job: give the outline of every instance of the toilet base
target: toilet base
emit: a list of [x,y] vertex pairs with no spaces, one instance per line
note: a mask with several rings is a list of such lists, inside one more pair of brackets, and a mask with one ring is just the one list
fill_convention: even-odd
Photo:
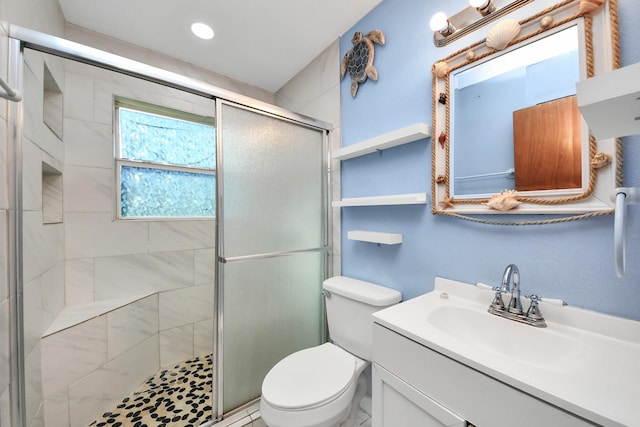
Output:
[[[334,400],[320,407],[297,411],[293,410],[287,412],[284,418],[281,410],[272,408],[266,401],[262,400],[260,404],[261,417],[268,427],[354,427],[361,401],[365,395],[367,390],[367,376],[361,370],[355,391],[351,396],[341,396]],[[345,398],[347,398],[351,401],[343,408]]]
[[366,393],[367,389],[367,379],[364,373],[359,376],[357,387],[351,405],[348,418],[337,427],[354,427],[360,405],[361,402]]

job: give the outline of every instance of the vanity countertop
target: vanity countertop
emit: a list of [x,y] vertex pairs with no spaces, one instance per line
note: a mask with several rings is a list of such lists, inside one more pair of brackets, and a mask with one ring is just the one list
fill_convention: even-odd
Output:
[[[616,317],[578,308],[541,302],[540,307],[547,324],[547,328],[536,328],[487,313],[495,292],[480,287],[437,277],[434,291],[380,311],[373,315],[375,322],[427,347],[507,384],[595,423],[608,426],[640,426],[640,322]],[[522,299],[526,309],[528,300]]]

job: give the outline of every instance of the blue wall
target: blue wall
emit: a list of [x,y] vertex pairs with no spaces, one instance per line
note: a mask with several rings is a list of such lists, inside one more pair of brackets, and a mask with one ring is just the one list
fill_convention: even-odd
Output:
[[[507,264],[514,263],[519,266],[523,292],[565,300],[571,305],[640,320],[640,206],[630,206],[629,213],[627,252],[627,270],[624,278],[617,278],[614,271],[613,252],[613,217],[603,217],[562,224],[523,227],[483,225],[432,214],[430,205],[342,208],[342,271],[344,275],[374,282],[400,290],[407,299],[432,290],[435,275],[470,282],[498,283]],[[466,6],[466,0],[435,1],[413,0],[384,0],[381,4],[345,34],[341,40],[341,55],[350,49],[353,32],[380,29],[386,34],[386,46],[376,46],[375,63],[380,80],[361,83],[356,99],[351,97],[349,77],[342,80],[341,89],[343,147],[418,122],[431,123],[431,65],[443,56],[433,45],[428,23],[431,16],[440,9],[450,15]],[[430,140],[429,139],[342,162],[342,198],[400,193],[430,192],[431,166]],[[640,62],[640,11],[635,0],[619,0],[621,46],[623,65]],[[640,186],[640,136],[625,138],[625,186]],[[359,229],[403,233],[402,245],[387,246],[347,240],[346,231]]]

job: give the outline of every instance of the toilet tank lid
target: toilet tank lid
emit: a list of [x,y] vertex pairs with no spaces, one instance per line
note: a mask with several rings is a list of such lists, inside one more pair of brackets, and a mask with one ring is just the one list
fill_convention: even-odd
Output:
[[372,283],[343,276],[335,276],[324,281],[323,288],[333,293],[365,303],[374,306],[388,306],[400,302],[402,298],[401,293],[396,290]]

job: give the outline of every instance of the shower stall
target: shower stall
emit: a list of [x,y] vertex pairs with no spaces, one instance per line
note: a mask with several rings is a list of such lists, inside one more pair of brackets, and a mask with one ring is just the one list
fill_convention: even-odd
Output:
[[[68,41],[19,27],[11,27],[9,82],[23,94],[24,102],[11,104],[9,114],[14,143],[9,152],[14,158],[10,280],[12,295],[12,425],[79,426],[132,413],[133,402],[153,395],[155,417],[180,417],[191,425],[206,425],[246,414],[257,407],[263,377],[278,360],[297,350],[319,344],[326,339],[321,283],[330,271],[328,136],[330,125],[189,78]],[[163,389],[189,397],[191,416],[175,408],[175,400],[157,397]],[[198,395],[183,386],[193,382]]]

